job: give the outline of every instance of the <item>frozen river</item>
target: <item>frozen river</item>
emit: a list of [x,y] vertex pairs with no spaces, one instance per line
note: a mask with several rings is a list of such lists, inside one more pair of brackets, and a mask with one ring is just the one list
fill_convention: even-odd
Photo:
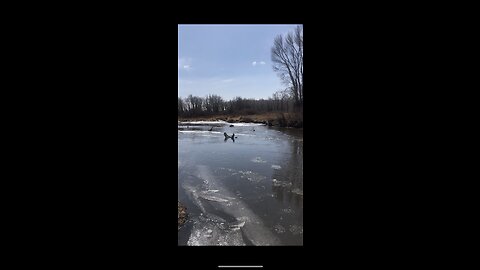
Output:
[[[178,122],[178,200],[186,206],[189,217],[187,223],[178,231],[178,245],[303,245],[303,129],[284,129],[264,126],[259,124],[239,123],[232,124],[224,122]],[[235,134],[236,138],[225,140],[224,131],[229,135]]]

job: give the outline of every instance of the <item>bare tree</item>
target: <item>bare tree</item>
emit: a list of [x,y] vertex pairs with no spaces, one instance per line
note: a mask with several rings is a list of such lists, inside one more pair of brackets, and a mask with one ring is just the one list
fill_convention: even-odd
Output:
[[184,113],[185,109],[185,105],[182,99],[183,98],[178,97],[178,115],[182,115]]
[[190,115],[196,114],[199,115],[202,113],[204,105],[204,99],[200,97],[194,96],[193,96],[190,94],[185,100],[185,104],[188,111]]
[[284,90],[279,90],[274,93],[270,99],[259,99],[236,97],[230,100],[225,100],[217,95],[208,95],[205,97],[201,97],[190,95],[183,99],[178,96],[178,116],[196,116],[222,114],[251,114],[274,111],[277,112],[289,112],[293,107],[294,101],[289,87]]
[[205,103],[206,109],[208,113],[218,113],[220,112],[224,102],[222,98],[220,96],[216,95],[207,95],[207,96],[205,99]]
[[271,50],[271,59],[273,63],[273,69],[278,75],[282,81],[290,90],[296,106],[303,106],[303,26],[297,26],[292,34],[290,31],[285,37],[278,35],[274,40],[274,44]]

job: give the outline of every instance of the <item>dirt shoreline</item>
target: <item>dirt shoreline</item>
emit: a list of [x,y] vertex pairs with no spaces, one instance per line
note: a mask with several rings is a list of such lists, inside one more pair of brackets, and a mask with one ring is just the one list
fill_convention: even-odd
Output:
[[178,229],[185,223],[187,216],[186,212],[186,208],[178,202]]

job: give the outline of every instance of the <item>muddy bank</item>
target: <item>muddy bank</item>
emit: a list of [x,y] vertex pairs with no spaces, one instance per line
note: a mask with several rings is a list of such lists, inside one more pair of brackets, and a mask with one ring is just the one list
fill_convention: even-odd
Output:
[[178,202],[178,229],[185,223],[187,216],[186,212],[186,208]]

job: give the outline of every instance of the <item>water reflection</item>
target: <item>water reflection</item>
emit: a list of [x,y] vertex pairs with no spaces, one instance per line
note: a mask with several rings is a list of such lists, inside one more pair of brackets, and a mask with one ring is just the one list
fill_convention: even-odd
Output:
[[290,146],[291,148],[290,155],[286,161],[282,164],[283,170],[274,170],[272,177],[273,178],[272,185],[272,190],[277,200],[285,204],[292,204],[298,208],[303,208],[303,141],[296,139],[290,140]]

